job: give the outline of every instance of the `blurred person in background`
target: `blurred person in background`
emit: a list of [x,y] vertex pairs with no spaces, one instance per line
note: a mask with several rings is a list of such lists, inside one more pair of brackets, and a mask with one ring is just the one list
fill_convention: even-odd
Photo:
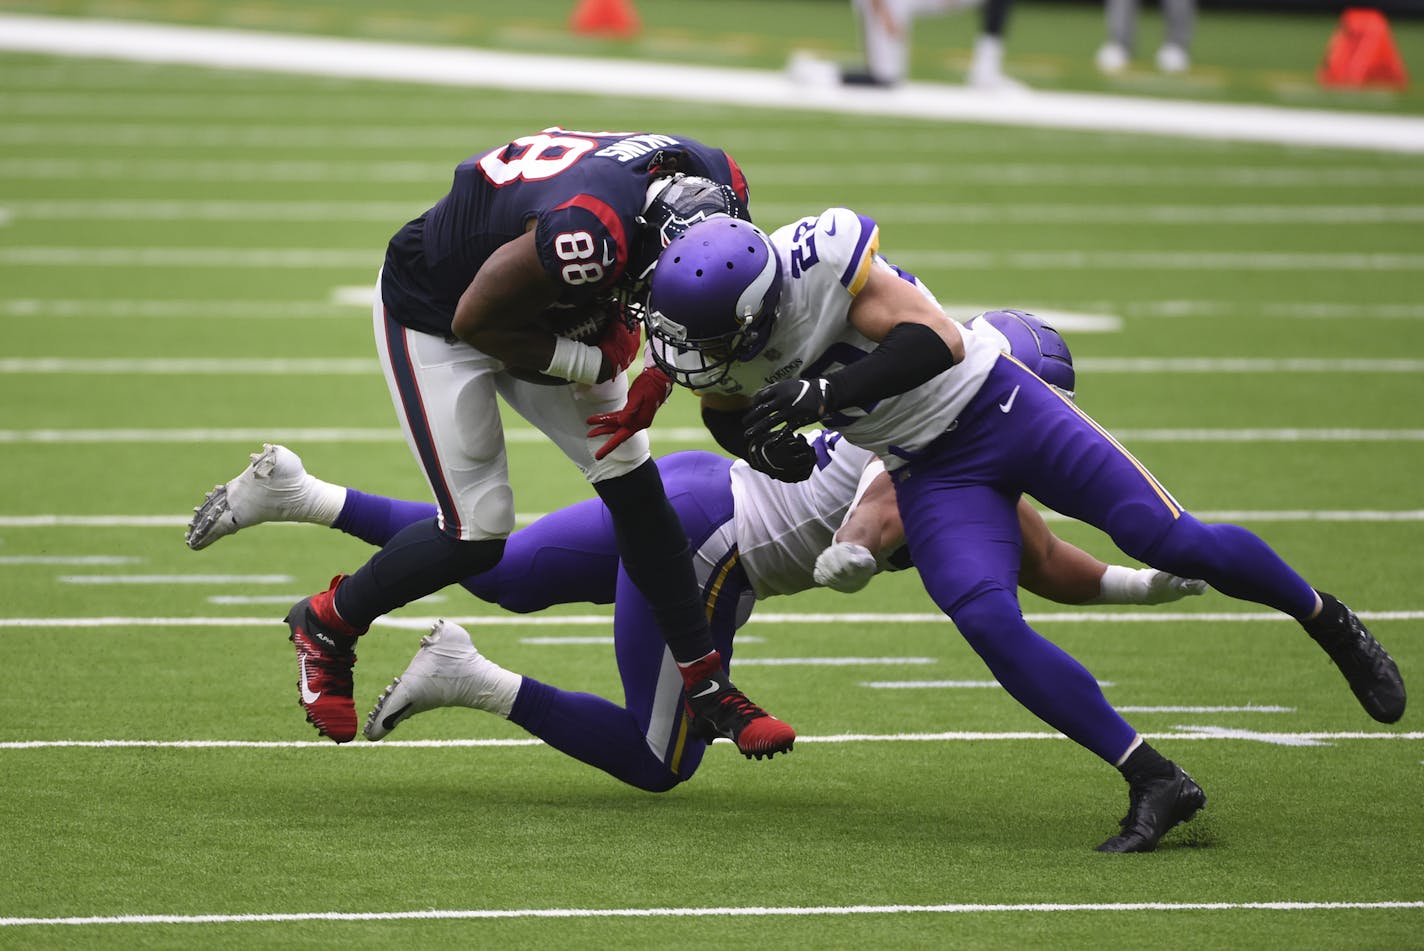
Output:
[[[1134,51],[1140,0],[1106,0],[1105,9],[1108,40],[1096,53],[1096,66],[1104,74],[1117,74],[1127,68]],[[1165,73],[1182,73],[1190,68],[1189,51],[1193,35],[1196,16],[1196,0],[1161,0],[1165,29],[1164,39],[1156,54],[1157,68]]]
[[793,54],[790,69],[793,77],[811,82],[892,87],[903,83],[909,75],[912,24],[915,17],[955,12],[983,4],[980,34],[976,41],[967,82],[973,88],[995,91],[1022,91],[1027,87],[1003,73],[1004,37],[1012,0],[851,0],[861,26],[865,56],[865,66],[841,69],[803,53]]

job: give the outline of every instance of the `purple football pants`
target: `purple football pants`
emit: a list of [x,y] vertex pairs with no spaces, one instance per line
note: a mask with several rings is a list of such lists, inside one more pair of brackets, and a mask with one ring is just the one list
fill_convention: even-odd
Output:
[[[662,792],[693,775],[706,746],[690,734],[682,698],[682,684],[650,606],[621,567],[611,517],[599,499],[591,499],[549,514],[509,537],[502,560],[490,571],[465,579],[461,584],[477,597],[516,613],[536,612],[559,603],[613,603],[615,653],[624,691],[623,706],[592,694],[564,691],[525,676],[509,718],[549,745],[638,788]],[[708,452],[692,451],[673,454],[657,462],[669,499],[683,524],[694,552],[717,545],[714,532],[734,515],[728,460]],[[347,502],[334,527],[379,546],[406,525],[432,517],[435,505],[396,500],[348,490]],[[715,645],[730,667],[738,601],[750,587],[734,547],[712,554],[725,569],[702,583]]]
[[1043,721],[1111,763],[1119,760],[1136,733],[1108,703],[1093,676],[1072,657],[1031,629],[1023,619],[1016,592],[1022,541],[1015,509],[1022,492],[1059,512],[1104,530],[1124,553],[1162,571],[1203,580],[1225,595],[1266,604],[1299,619],[1314,609],[1315,591],[1256,535],[1234,525],[1205,525],[1187,514],[1152,475],[1095,422],[1011,358],[1001,356],[980,391],[948,431],[894,473],[898,502],[910,550],[926,589],[1010,694]]

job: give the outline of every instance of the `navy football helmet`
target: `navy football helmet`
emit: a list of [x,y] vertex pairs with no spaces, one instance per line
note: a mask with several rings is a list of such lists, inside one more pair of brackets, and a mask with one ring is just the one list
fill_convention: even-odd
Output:
[[1070,399],[1074,399],[1076,379],[1071,353],[1066,343],[1054,328],[1032,313],[1015,310],[995,310],[978,315],[969,322],[970,327],[981,320],[998,329],[1010,341],[1011,355],[1046,382]]
[[662,250],[677,236],[696,223],[715,216],[728,216],[745,220],[749,218],[747,210],[731,187],[707,178],[675,173],[658,177],[649,185],[642,214],[636,219],[637,233],[634,239],[627,272],[630,284],[639,293],[646,291],[646,284]]
[[657,365],[675,381],[695,390],[721,383],[734,362],[752,359],[764,348],[771,332],[781,289],[781,263],[766,234],[749,222],[729,217],[717,217],[694,225],[672,239],[653,272],[645,317],[650,353]]

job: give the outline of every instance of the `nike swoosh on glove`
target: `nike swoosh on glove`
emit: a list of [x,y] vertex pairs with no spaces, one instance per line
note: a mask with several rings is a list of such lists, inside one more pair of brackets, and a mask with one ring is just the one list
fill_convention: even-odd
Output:
[[773,430],[784,425],[788,429],[793,430],[816,421],[822,416],[828,401],[828,385],[826,380],[818,378],[781,381],[762,388],[753,397],[753,407],[742,417],[746,437],[752,442],[767,435]]
[[813,571],[813,578],[816,583],[845,593],[853,593],[865,587],[878,568],[876,559],[868,549],[858,544],[838,542],[823,550],[817,557]]
[[615,377],[631,365],[639,349],[640,337],[639,324],[635,323],[630,324],[619,316],[615,316],[596,342],[597,347],[613,368],[613,372],[610,378]]

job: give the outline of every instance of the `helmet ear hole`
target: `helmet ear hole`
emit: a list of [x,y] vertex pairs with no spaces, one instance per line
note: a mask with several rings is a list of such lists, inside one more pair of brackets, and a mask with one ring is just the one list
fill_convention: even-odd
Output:
[[695,390],[718,385],[737,363],[752,359],[765,347],[774,319],[781,288],[781,262],[768,237],[752,224],[725,217],[715,217],[692,225],[679,239],[679,252],[663,256],[652,273],[645,318],[651,357],[674,380]]

